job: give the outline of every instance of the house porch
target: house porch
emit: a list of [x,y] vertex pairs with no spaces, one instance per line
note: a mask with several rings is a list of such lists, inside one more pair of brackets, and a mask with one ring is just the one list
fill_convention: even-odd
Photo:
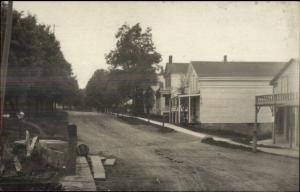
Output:
[[200,114],[200,94],[188,94],[186,95],[178,95],[170,99],[169,110],[169,122],[172,123],[178,124],[185,123],[190,124],[192,123],[196,123],[200,122],[198,121]]
[[299,148],[299,93],[285,93],[283,94],[278,94],[268,95],[256,96],[256,120],[257,118],[257,114],[261,107],[270,107],[272,111],[274,119],[273,125],[272,138],[272,144],[277,145],[285,146],[291,148]]

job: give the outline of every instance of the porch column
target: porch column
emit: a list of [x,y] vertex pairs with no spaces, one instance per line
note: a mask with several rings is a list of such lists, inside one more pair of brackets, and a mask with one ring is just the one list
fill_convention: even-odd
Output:
[[178,102],[178,122],[180,125],[181,119],[181,110],[180,97],[178,97],[179,101]]
[[169,103],[169,123],[171,123],[171,116],[172,118],[171,114],[171,110],[172,106],[171,107],[172,101],[171,103],[171,98],[170,96]]
[[199,106],[198,115],[198,121],[201,122],[201,95],[199,95],[199,101],[198,108]]
[[283,124],[284,128],[283,126],[284,132],[284,137],[287,141],[288,139],[288,135],[287,131],[288,127],[287,124],[288,126],[288,113],[287,115],[288,112],[287,107],[284,107],[284,121],[283,119],[284,124],[283,122],[284,126]]
[[173,111],[172,112],[172,123],[176,122],[175,121],[175,115]]
[[165,97],[162,96],[161,98],[160,107],[161,111],[160,109],[162,116],[163,114],[164,109],[165,111],[165,105],[166,107],[165,102]]
[[257,121],[257,117],[259,110],[259,109],[256,105],[257,101],[257,97],[254,99],[256,99],[255,106],[255,121],[254,126],[253,137],[253,141],[252,145],[253,143],[252,150],[254,152],[256,152],[257,146],[257,125],[258,127]]
[[191,99],[189,95],[188,106],[188,123],[191,123]]
[[175,112],[175,123],[178,123],[178,96],[175,101],[176,102],[176,106],[177,110]]
[[294,112],[295,117],[294,128],[294,142],[295,140],[294,145],[295,147],[299,147],[299,107],[294,107],[295,113]]
[[272,140],[274,145],[276,142],[276,118],[277,120],[276,115],[277,108],[274,106],[273,107],[273,117],[272,132]]
[[172,117],[172,123],[174,123],[174,115],[173,108],[175,107],[175,103],[173,98],[172,101],[172,105],[171,109]]
[[288,123],[289,135],[289,143],[291,149],[292,147],[293,141],[293,137],[294,125],[295,127],[294,123],[294,119],[292,119],[296,117],[294,117],[295,113],[293,113],[293,109],[294,111],[293,107],[289,107],[288,109],[289,113]]
[[[172,111],[173,115],[173,123],[176,123],[176,116],[174,115],[176,115],[174,111],[172,109],[173,113]],[[175,99],[172,100],[173,104],[173,108],[177,107],[176,106],[176,104]]]

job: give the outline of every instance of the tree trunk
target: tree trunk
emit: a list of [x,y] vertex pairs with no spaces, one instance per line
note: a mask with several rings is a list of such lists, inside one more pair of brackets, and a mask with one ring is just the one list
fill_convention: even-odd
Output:
[[16,111],[19,111],[20,110],[19,105],[19,98],[18,97],[14,97],[15,101],[16,109]]

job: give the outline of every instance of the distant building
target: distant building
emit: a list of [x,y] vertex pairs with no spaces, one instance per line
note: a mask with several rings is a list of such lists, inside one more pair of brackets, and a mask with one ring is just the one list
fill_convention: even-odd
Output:
[[185,77],[188,67],[188,63],[173,63],[172,60],[172,56],[169,56],[169,61],[166,65],[166,67],[161,80],[161,86],[157,93],[156,98],[157,96],[157,105],[158,111],[157,109],[157,114],[163,115],[169,115],[170,113],[170,107],[171,97],[176,96],[185,79]]
[[269,107],[272,111],[275,119],[274,122],[272,134],[273,144],[285,144],[292,148],[299,148],[299,61],[294,61],[296,60],[292,59],[284,65],[272,79],[269,84],[273,87],[273,93],[266,95],[261,95],[256,97],[256,107],[258,107],[258,112],[264,108]]

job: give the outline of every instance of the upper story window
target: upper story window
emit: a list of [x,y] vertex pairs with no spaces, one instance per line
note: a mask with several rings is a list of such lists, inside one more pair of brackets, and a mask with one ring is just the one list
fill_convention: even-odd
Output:
[[278,93],[278,82],[274,82],[273,87],[273,94],[274,94]]
[[288,77],[286,76],[284,76],[280,78],[281,84],[281,91],[280,89],[281,93],[287,93],[288,91]]
[[171,86],[171,79],[169,74],[166,78],[165,83],[166,88],[172,87]]
[[192,91],[196,91],[197,89],[197,76],[196,76],[193,74],[191,78],[191,83],[192,81],[191,85],[191,89]]
[[197,85],[198,81],[197,80],[197,76],[195,76],[194,79],[195,83],[195,87],[194,90],[197,91]]
[[159,86],[160,88],[164,88],[163,82],[159,82]]

